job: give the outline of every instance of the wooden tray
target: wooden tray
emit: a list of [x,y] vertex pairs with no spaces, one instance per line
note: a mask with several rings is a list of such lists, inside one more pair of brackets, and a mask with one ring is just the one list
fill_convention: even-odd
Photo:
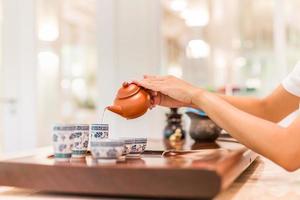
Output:
[[[141,159],[133,159],[115,164],[105,165],[99,165],[89,156],[83,160],[73,160],[69,163],[55,163],[53,158],[48,157],[51,152],[51,148],[42,151],[38,154],[0,161],[0,185],[28,188],[40,191],[70,193],[115,196],[149,197],[174,198],[212,198],[227,187],[256,159],[257,155],[234,141],[221,141],[211,144],[174,144],[164,143],[157,141],[150,141],[147,150]],[[186,150],[191,149],[191,151],[168,151],[162,156],[163,150],[173,148]]]

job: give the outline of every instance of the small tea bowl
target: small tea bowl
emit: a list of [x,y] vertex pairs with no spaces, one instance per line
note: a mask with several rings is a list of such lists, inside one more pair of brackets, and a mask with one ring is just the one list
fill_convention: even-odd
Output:
[[135,140],[136,139],[132,138],[122,137],[123,138],[119,138],[124,141],[124,148],[122,154],[122,156],[117,160],[120,161],[125,161],[127,156],[130,152]]
[[131,146],[131,148],[129,154],[125,155],[129,158],[140,158],[141,154],[145,151],[147,143],[147,138],[134,138],[134,142]]
[[125,138],[119,138],[124,141],[124,144],[123,155],[128,155],[130,153],[131,149],[134,144],[135,140],[134,138],[127,138],[123,137]]
[[95,142],[91,142],[91,149],[92,157],[98,161],[100,163],[114,163],[122,156],[124,149],[124,141],[119,139],[103,139],[103,140]]

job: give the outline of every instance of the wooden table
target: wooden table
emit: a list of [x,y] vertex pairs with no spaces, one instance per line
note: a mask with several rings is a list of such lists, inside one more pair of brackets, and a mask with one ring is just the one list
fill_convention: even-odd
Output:
[[272,162],[266,159],[267,158],[260,157],[225,191],[215,198],[218,200],[229,199],[239,200],[240,199],[271,199],[278,199],[287,200],[300,199],[300,170],[292,173],[286,171]]
[[[227,199],[300,199],[300,170],[292,173],[287,172],[273,163],[264,158],[259,158],[225,191],[215,198],[218,200]],[[0,200],[3,199],[8,200],[12,199],[16,200],[31,199],[41,200],[56,199],[76,199],[80,200],[91,199],[99,199],[100,197],[84,196],[80,196],[56,194],[42,193],[37,191],[20,189],[11,187],[0,187]],[[100,198],[101,199],[111,199],[109,198]],[[110,198],[112,199],[117,199],[119,198]]]

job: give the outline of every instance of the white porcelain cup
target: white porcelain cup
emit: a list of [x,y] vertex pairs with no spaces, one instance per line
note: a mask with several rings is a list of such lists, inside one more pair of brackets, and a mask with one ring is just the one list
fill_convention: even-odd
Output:
[[75,125],[75,129],[73,133],[73,138],[72,157],[74,158],[81,158],[85,157],[87,152],[89,141],[89,125],[87,124],[77,124],[79,125]]
[[74,125],[62,124],[57,124],[53,126],[53,135],[52,140],[53,138],[54,156],[56,161],[69,161],[72,155],[73,137],[73,133],[75,129],[75,127]]
[[108,163],[115,162],[121,157],[124,150],[124,142],[123,140],[115,139],[103,139],[103,140],[96,142],[91,142],[91,150],[92,156],[93,158],[98,160],[98,162],[103,163]]
[[91,124],[90,129],[90,142],[96,142],[100,141],[104,139],[108,139],[109,135],[109,125],[107,124]]
[[134,142],[131,146],[131,148],[129,154],[126,155],[127,158],[140,158],[142,153],[145,151],[147,144],[147,138],[134,138]]
[[132,147],[135,143],[135,138],[125,137],[121,137],[120,139],[124,141],[124,146],[123,155],[125,155],[125,156],[130,153]]

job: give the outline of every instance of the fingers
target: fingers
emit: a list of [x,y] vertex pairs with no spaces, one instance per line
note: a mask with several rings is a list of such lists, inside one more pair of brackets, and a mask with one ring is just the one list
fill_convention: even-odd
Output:
[[156,107],[156,105],[152,99],[149,107],[151,109],[152,109]]
[[144,75],[143,77],[144,79],[151,78],[155,78],[157,76],[153,75]]
[[160,105],[162,101],[163,95],[162,97],[161,93],[157,93],[157,96],[154,96],[153,101],[154,101],[154,105]]
[[143,76],[145,80],[146,79],[147,79],[155,81],[161,81],[165,80],[166,77],[165,76],[153,75],[145,75]]
[[156,91],[149,90],[148,93],[149,91],[150,95],[154,97],[158,95],[158,92]]
[[137,80],[133,81],[133,83],[134,83],[145,88],[146,90],[150,95],[151,106],[150,107],[151,109],[155,107],[160,101],[160,97],[158,91],[156,91],[157,89],[153,87],[148,87],[147,82],[146,85],[144,80],[140,81],[135,81]]
[[150,95],[151,104],[155,105],[157,101],[156,99],[158,98],[158,93],[154,91],[150,90],[148,90],[148,92]]
[[[155,76],[144,76],[144,79],[140,81],[136,80],[130,81],[132,82],[125,82],[124,81],[123,86],[126,85],[133,83],[145,88],[150,95],[150,104],[149,109],[152,109],[156,107],[160,101],[160,96],[158,96],[158,87],[155,83],[154,85],[152,79],[155,79]],[[150,80],[151,78],[152,80]],[[145,78],[146,77],[148,78]]]
[[148,81],[152,81],[154,82],[159,81],[163,81],[167,78],[166,76],[150,75],[144,75],[143,78],[143,80],[133,80],[132,83],[134,83],[138,85],[141,85],[141,82],[146,80]]
[[131,83],[133,83],[140,86],[140,85],[138,80],[132,80]]
[[151,96],[150,103],[150,109],[152,109],[156,107],[156,105],[160,105],[161,101],[161,95],[158,94],[158,96]]
[[155,91],[156,91],[156,92],[161,90],[162,85],[154,81],[153,81],[146,79],[142,79],[144,80],[138,81],[137,82],[138,85],[150,90]]
[[149,79],[149,78],[153,79],[160,78],[160,76],[156,75],[144,75],[143,78],[145,79]]
[[146,89],[153,91],[152,96],[157,96],[157,92],[161,92],[164,86],[164,83],[167,77],[163,76],[149,75],[144,75],[144,79],[140,80],[135,80],[132,82],[140,86],[145,88]]
[[150,107],[149,105],[150,110],[154,108],[156,106],[155,101],[155,96],[151,95],[154,93],[150,91],[149,94],[150,92]]

